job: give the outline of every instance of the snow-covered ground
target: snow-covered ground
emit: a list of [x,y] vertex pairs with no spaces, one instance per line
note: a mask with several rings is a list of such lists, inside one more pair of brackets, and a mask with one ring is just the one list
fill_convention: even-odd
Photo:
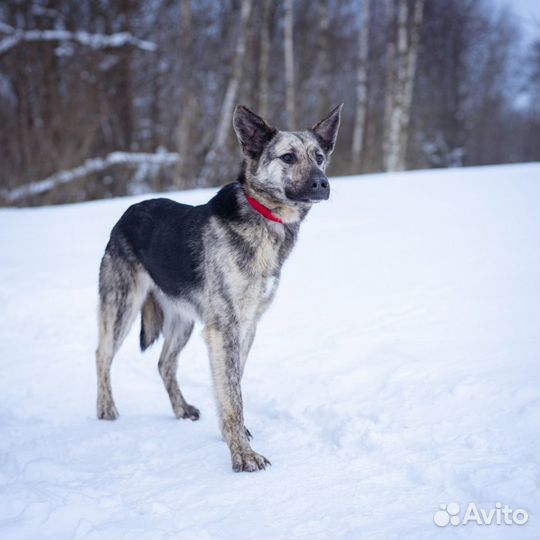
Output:
[[[231,471],[228,451],[218,433],[205,346],[197,331],[180,359],[180,378],[186,397],[203,411],[199,423],[174,419],[156,367],[160,344],[141,356],[135,327],[113,364],[113,388],[121,417],[114,423],[95,419],[96,270],[111,227],[128,205],[144,197],[49,208],[0,211],[0,538],[134,538],[305,539],[344,538],[537,538],[539,529],[539,304],[540,168],[539,164],[373,175],[332,181],[332,200],[314,207],[302,229],[298,245],[285,266],[278,297],[262,321],[247,367],[243,387],[247,424],[254,435],[253,447],[270,458],[274,466],[263,472],[239,475]],[[434,525],[433,514],[450,501],[492,510],[497,502],[529,512],[527,525]],[[213,190],[169,194],[176,200],[194,203],[206,202]]]

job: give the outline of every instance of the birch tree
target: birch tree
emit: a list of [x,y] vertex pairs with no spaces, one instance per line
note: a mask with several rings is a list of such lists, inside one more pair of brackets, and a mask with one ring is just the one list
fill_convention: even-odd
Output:
[[354,126],[351,152],[352,156],[352,168],[353,172],[359,172],[362,158],[366,115],[367,113],[367,74],[369,46],[370,11],[370,0],[363,0],[361,19],[361,27],[359,33],[358,56],[356,102],[355,121]]
[[215,176],[228,172],[221,167],[222,159],[221,154],[226,144],[228,135],[230,132],[233,112],[238,93],[240,81],[242,75],[244,58],[246,51],[246,44],[248,23],[252,6],[252,0],[242,0],[241,4],[236,43],[235,47],[231,73],[221,108],[220,114],[214,138],[209,151],[206,156],[199,179],[200,184],[206,183]]
[[294,9],[293,0],[285,0],[284,5],[284,45],[285,67],[286,110],[287,116],[287,125],[288,129],[296,129],[296,124],[295,89],[294,66],[294,54],[293,31],[294,18],[293,15]]
[[[406,154],[409,134],[410,114],[416,67],[418,48],[419,34],[422,22],[424,0],[415,0],[412,18],[410,22],[408,0],[398,0],[397,11],[397,30],[394,34],[396,43],[390,38],[387,51],[387,81],[385,107],[385,128],[383,148],[384,156],[384,166],[386,171],[395,171],[404,170],[406,165]],[[391,26],[395,25],[395,7],[391,1]]]
[[390,144],[390,135],[391,130],[390,126],[394,107],[394,99],[396,82],[395,77],[396,34],[397,30],[396,5],[397,0],[388,0],[387,5],[387,41],[385,61],[385,86],[382,147],[383,153],[383,169],[388,170],[388,157],[391,151]]

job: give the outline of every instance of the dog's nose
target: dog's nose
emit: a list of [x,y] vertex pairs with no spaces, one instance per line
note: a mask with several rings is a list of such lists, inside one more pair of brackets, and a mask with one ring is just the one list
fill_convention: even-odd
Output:
[[311,198],[314,200],[325,200],[329,198],[330,188],[328,180],[326,176],[321,173],[316,174],[311,176],[310,180],[311,184],[310,190]]

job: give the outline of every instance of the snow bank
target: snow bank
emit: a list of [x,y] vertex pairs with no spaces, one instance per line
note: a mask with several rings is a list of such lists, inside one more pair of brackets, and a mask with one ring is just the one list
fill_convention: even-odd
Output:
[[[535,164],[370,176],[333,180],[331,200],[314,208],[302,229],[298,246],[284,268],[283,281],[275,302],[260,325],[244,380],[246,422],[254,437],[253,446],[273,461],[270,470],[254,474],[233,474],[228,452],[218,433],[204,343],[197,331],[181,357],[179,375],[186,397],[203,411],[199,423],[175,420],[156,368],[160,344],[141,356],[135,328],[113,364],[113,387],[121,418],[110,424],[95,420],[95,378],[93,352],[96,342],[96,281],[99,261],[112,225],[128,205],[144,197],[49,208],[0,210],[0,363],[0,538],[469,538],[530,538],[538,535],[539,481],[539,165]],[[438,527],[432,520],[440,505],[454,502],[492,509],[497,502],[529,512],[527,525],[469,525]],[[173,193],[172,198],[196,204],[208,200],[213,190]]]

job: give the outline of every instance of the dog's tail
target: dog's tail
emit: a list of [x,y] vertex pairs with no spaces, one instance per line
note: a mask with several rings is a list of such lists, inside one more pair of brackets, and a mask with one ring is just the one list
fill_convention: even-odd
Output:
[[145,300],[141,310],[141,321],[140,344],[141,351],[145,351],[159,336],[163,327],[163,312],[160,306],[157,302],[152,292],[149,292]]

